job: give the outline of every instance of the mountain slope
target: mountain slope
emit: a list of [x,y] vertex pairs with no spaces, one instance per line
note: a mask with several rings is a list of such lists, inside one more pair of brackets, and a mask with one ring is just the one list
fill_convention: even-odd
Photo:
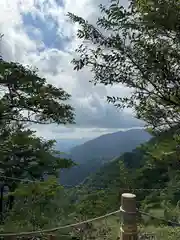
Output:
[[69,150],[78,145],[80,145],[88,141],[89,140],[91,139],[86,138],[82,138],[80,139],[56,139],[56,144],[55,149],[59,150],[63,152],[65,152],[63,151],[69,152]]
[[[172,205],[176,205],[179,200],[180,194],[180,176],[179,155],[177,155],[177,143],[171,132],[166,132],[162,134],[154,137],[131,152],[127,152],[116,158],[114,161],[108,162],[101,167],[98,171],[90,175],[84,182],[82,186],[79,186],[77,194],[75,190],[74,193],[82,204],[89,201],[89,196],[92,192],[96,196],[100,191],[106,198],[104,205],[104,211],[108,210],[111,211],[118,207],[120,194],[126,191],[135,192],[137,197],[137,201],[147,208],[153,206],[156,208],[162,207],[161,204],[163,201],[167,201],[169,205],[169,198]],[[147,189],[161,189],[161,191],[150,191]],[[100,198],[96,197],[97,203]],[[141,190],[143,191],[136,191],[135,189]],[[128,190],[126,189],[133,189],[135,190]]]
[[108,189],[117,188],[115,189],[122,187],[121,177],[120,170],[120,160],[123,161],[123,162],[128,169],[137,169],[143,166],[143,165],[145,161],[144,156],[145,158],[145,152],[141,149],[134,149],[132,152],[128,152],[124,153],[119,157],[117,157],[114,161],[104,164],[98,171],[93,174],[92,174],[85,180],[84,185],[86,188],[91,189]]
[[71,149],[70,153],[73,160],[78,163],[82,163],[90,161],[92,159],[99,159],[109,160],[114,157],[119,156],[121,153],[130,151],[136,147],[138,145],[150,139],[150,135],[148,133],[141,129],[130,129],[132,130],[125,131],[121,131],[113,133],[103,135],[99,137],[92,140],[88,141],[83,144],[78,146]]
[[82,181],[92,173],[97,171],[103,164],[124,153],[125,152],[130,152],[140,144],[147,141],[152,137],[142,129],[132,129],[127,131],[121,131],[109,134],[103,135],[71,149],[69,157],[78,164],[78,165],[70,169],[66,169],[61,172],[60,176],[60,180],[62,184],[67,185],[74,185],[78,184]]

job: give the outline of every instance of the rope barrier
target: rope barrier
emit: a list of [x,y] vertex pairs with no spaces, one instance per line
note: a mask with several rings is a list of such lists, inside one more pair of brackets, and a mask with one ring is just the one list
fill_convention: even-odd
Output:
[[146,212],[141,211],[137,211],[143,215],[148,216],[155,219],[166,222],[167,223],[171,223],[173,225],[180,226],[180,223],[169,220],[167,220],[163,218],[154,216]]
[[49,233],[64,229],[66,229],[72,227],[77,227],[77,226],[92,222],[98,220],[103,219],[109,216],[119,213],[121,211],[120,209],[118,210],[113,212],[97,217],[80,222],[67,225],[63,226],[61,226],[49,229],[33,231],[29,232],[12,233],[4,233],[0,234],[0,237],[9,237],[30,235],[30,236],[43,234],[44,233]]
[[125,190],[123,191],[128,190],[128,192],[141,191],[161,191],[166,189],[156,188],[151,188],[145,189],[147,188],[140,188],[130,189],[126,188],[128,189],[124,188],[120,188],[120,190]]
[[[28,236],[40,235],[46,233],[51,233],[56,231],[78,226],[95,221],[99,220],[118,213],[122,211],[120,208],[119,210],[97,217],[84,221],[66,225],[48,229],[26,232],[13,233],[9,233],[5,232],[4,233],[0,233],[0,237],[10,237],[25,236],[30,235]],[[180,223],[169,220],[167,220],[163,218],[154,216],[149,213],[141,211],[140,212],[137,208],[137,213],[139,213],[143,215],[148,216],[151,218],[158,219],[156,220],[162,221],[175,226],[180,226]],[[127,188],[119,188],[119,190],[131,192],[138,191],[161,191],[166,189],[154,188],[155,189],[137,188],[133,189]],[[0,178],[13,180],[16,181],[27,182],[34,183],[38,182],[39,183],[41,181],[34,181],[27,179],[22,179],[13,177],[3,176],[1,174]]]
[[[53,228],[41,230],[25,232],[14,233],[10,233],[4,232],[5,233],[0,233],[0,237],[12,237],[25,236],[30,235],[28,236],[40,235],[46,233],[51,233],[56,231],[79,226],[88,223],[96,221],[118,213],[123,211],[122,210],[121,207],[119,210],[111,212],[101,216],[90,219],[83,221],[70,224]],[[169,220],[167,220],[163,218],[154,216],[149,213],[141,211],[137,209],[137,213],[139,213],[143,215],[148,216],[155,219],[166,222],[166,223],[171,224],[176,226],[180,226],[180,223]],[[13,179],[13,180],[18,178],[5,177],[8,178]],[[138,190],[147,190],[147,189],[135,189]],[[27,181],[33,182],[35,181],[28,180]],[[0,177],[4,177],[5,176],[0,176]],[[131,189],[127,189],[128,191]],[[18,180],[20,180],[19,178]],[[26,181],[25,179],[24,181]],[[124,188],[123,190],[125,190]],[[132,189],[131,190],[132,192]]]
[[[101,216],[90,219],[80,222],[67,225],[63,226],[61,226],[49,229],[33,231],[29,232],[10,233],[2,233],[1,232],[0,237],[12,237],[23,236],[30,235],[28,236],[40,235],[44,233],[51,233],[56,231],[65,229],[73,227],[75,227],[88,223],[93,222],[98,220],[103,219],[109,216],[114,215],[122,211],[121,210],[120,208],[119,210],[112,212],[109,213]],[[143,215],[148,216],[152,218],[157,219],[161,221],[163,221],[167,223],[171,223],[173,225],[180,226],[180,223],[169,220],[166,220],[166,219],[154,216],[146,212],[140,211],[137,208],[137,212]]]
[[[141,191],[162,191],[167,189],[155,188],[136,188],[132,189],[128,188],[119,188],[119,190],[128,191],[128,192]],[[22,179],[13,177],[9,177],[1,175],[0,178],[12,180],[16,181],[25,182],[35,183],[39,183],[41,181],[35,181],[27,179]],[[75,186],[75,188],[79,187],[81,187],[79,186],[84,184],[82,183],[77,186]],[[98,189],[102,189],[104,188],[100,188]]]
[[12,177],[2,176],[1,174],[0,178],[12,180],[16,181],[27,182],[31,182],[32,183],[37,182],[39,181],[35,181],[27,179],[23,179]]

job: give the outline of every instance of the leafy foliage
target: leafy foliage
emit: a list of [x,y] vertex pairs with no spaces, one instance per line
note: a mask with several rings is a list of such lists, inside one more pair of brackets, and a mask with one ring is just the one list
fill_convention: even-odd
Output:
[[122,108],[127,107],[134,108],[137,114],[137,117],[143,120],[156,131],[167,129],[179,125],[180,116],[179,102],[180,84],[179,73],[180,69],[179,40],[179,24],[180,14],[178,1],[159,1],[155,0],[137,1],[131,1],[128,10],[122,7],[119,1],[115,0],[111,0],[110,7],[99,6],[103,15],[97,20],[97,26],[92,25],[83,19],[69,12],[70,19],[74,22],[79,23],[80,27],[78,31],[78,35],[84,42],[77,50],[79,58],[72,60],[75,66],[74,69],[79,70],[84,67],[88,66],[94,74],[93,83],[95,84],[100,83],[105,85],[122,84],[131,90],[131,95],[123,97],[108,97],[108,101],[113,103],[117,106]]
[[73,206],[69,207],[69,202],[66,194],[62,186],[60,186],[57,179],[53,177],[44,182],[37,181],[32,183],[20,183],[14,192],[12,193],[16,200],[11,211],[7,213],[5,224],[2,226],[4,231],[12,231],[16,232],[25,231],[30,231],[40,229],[51,228],[60,224],[64,225],[64,222],[67,222],[69,213],[74,210]]
[[[72,167],[73,163],[71,160],[60,158],[60,153],[54,150],[54,145],[55,141],[49,140],[45,140],[36,136],[34,131],[28,129],[30,123],[48,124],[52,123],[61,124],[70,124],[74,123],[74,110],[69,104],[70,95],[61,88],[59,88],[47,83],[46,79],[39,76],[37,69],[14,62],[6,62],[1,56],[0,61],[0,87],[1,91],[0,102],[0,168],[1,175],[0,198],[0,208],[1,224],[8,214],[12,213],[13,205],[17,203],[16,201],[17,195],[12,194],[19,188],[18,182],[11,179],[20,178],[24,180],[37,180],[44,181],[45,177],[54,176],[59,177],[59,169]],[[6,187],[8,187],[8,199],[4,199],[4,192]],[[38,187],[39,195],[44,191],[43,187]],[[37,207],[41,207],[39,201]]]
[[40,138],[36,137],[34,132],[28,129],[23,129],[22,125],[18,125],[18,126],[14,124],[11,128],[5,128],[2,132],[0,140],[0,152],[1,160],[0,167],[2,176],[24,178],[33,180],[38,179],[43,179],[43,176],[47,175],[51,175],[58,176],[59,169],[69,167],[72,165],[72,161],[68,160],[63,160],[58,156],[59,152],[53,149],[55,141],[49,140],[47,141]]
[[24,66],[18,63],[11,62],[7,62],[2,59],[0,61],[0,85],[3,92],[0,99],[0,106],[1,120],[6,121],[31,122],[44,124],[47,123],[61,123],[65,124],[74,122],[74,117],[73,108],[69,104],[65,103],[71,97],[63,89],[59,88],[47,83],[46,79],[38,76],[37,69],[33,69],[28,66]]

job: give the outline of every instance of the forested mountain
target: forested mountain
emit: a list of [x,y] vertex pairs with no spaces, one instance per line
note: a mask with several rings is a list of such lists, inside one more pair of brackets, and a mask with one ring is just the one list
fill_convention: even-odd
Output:
[[74,139],[56,139],[55,149],[56,147],[56,149],[62,151],[63,153],[63,151],[67,153],[74,147],[75,147],[84,143],[88,141],[89,140],[91,139],[88,138],[78,138]]
[[121,160],[126,168],[130,169],[132,168],[137,169],[143,166],[145,162],[144,158],[146,153],[142,150],[144,149],[136,148],[138,149],[135,149],[131,152],[127,152],[123,154],[117,158],[113,161],[111,161],[105,164],[96,172],[92,174],[88,177],[84,183],[84,187],[85,186],[90,189],[104,189],[108,188],[110,189],[116,187],[114,188],[123,187],[122,183],[120,180],[122,176],[122,172],[120,172],[120,162]]
[[92,140],[88,141],[83,144],[73,148],[70,151],[69,157],[78,165],[66,170],[64,169],[61,171],[60,178],[61,183],[68,185],[74,185],[79,183],[85,179],[90,174],[98,170],[105,163],[122,154],[122,153],[131,151],[138,146],[138,145],[147,141],[151,138],[151,135],[142,129],[131,129],[131,130],[115,132],[115,133],[106,134]]
[[[131,152],[125,153],[120,156],[115,160],[107,163],[96,172],[92,174],[84,181],[83,186],[79,187],[78,191],[73,193],[78,195],[77,196],[83,207],[89,202],[92,196],[96,196],[96,201],[98,205],[99,200],[103,198],[104,200],[103,206],[98,206],[103,212],[103,208],[110,211],[114,209],[118,208],[120,194],[127,191],[136,193],[138,202],[140,201],[142,206],[146,208],[161,208],[163,203],[166,205],[170,198],[171,199],[169,203],[171,207],[179,201],[180,192],[179,157],[174,157],[172,160],[168,155],[164,155],[165,151],[173,152],[176,146],[176,142],[173,138],[173,132],[166,132],[158,136],[154,137],[146,143],[138,147]],[[161,191],[148,191],[149,189],[161,189]],[[147,189],[147,190],[139,191],[133,189]],[[171,217],[171,214],[167,216]]]
[[120,131],[103,135],[99,137],[86,142],[83,144],[75,147],[70,150],[70,157],[71,155],[73,161],[77,163],[84,163],[89,161],[93,158],[97,159],[101,159],[105,161],[109,160],[120,155],[121,153],[130,151],[136,147],[138,145],[144,142],[149,140],[151,137],[149,133],[142,129],[133,129],[125,131]]

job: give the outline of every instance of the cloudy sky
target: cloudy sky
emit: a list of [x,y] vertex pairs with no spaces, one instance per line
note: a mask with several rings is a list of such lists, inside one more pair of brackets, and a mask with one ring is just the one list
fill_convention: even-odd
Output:
[[[48,81],[58,86],[63,88],[72,95],[72,104],[75,108],[76,112],[76,125],[72,127],[56,126],[41,126],[37,125],[32,127],[37,130],[38,135],[48,138],[67,138],[94,137],[109,132],[116,131],[122,128],[127,128],[139,125],[139,121],[132,117],[131,111],[120,111],[106,102],[106,95],[122,96],[129,91],[121,86],[106,87],[101,85],[95,87],[87,81],[92,78],[91,73],[86,69],[81,72],[73,71],[73,67],[70,62],[73,57],[75,48],[79,45],[80,41],[76,36],[77,26],[69,22],[66,16],[67,12],[71,12],[83,17],[94,24],[99,14],[98,5],[103,2],[104,5],[109,0],[0,0],[0,33],[4,34],[3,40],[0,43],[0,53],[6,60],[17,61],[25,64],[29,64],[39,68],[40,75],[46,77]],[[122,4],[127,4],[126,0],[122,0]]]

